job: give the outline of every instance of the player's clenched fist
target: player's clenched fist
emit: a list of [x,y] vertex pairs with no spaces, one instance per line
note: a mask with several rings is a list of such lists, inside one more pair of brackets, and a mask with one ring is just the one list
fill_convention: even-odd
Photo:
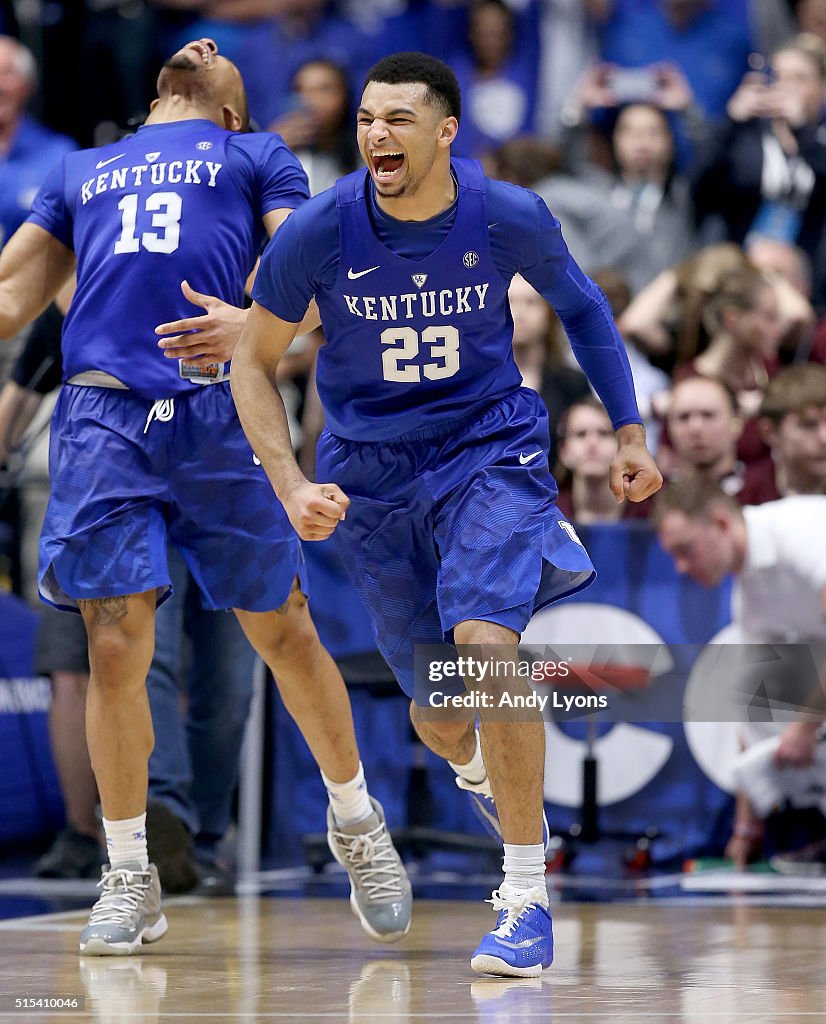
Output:
[[293,526],[302,540],[311,541],[325,540],[332,534],[339,522],[344,520],[351,501],[335,483],[317,484],[307,482],[296,487],[284,501],[284,507]]

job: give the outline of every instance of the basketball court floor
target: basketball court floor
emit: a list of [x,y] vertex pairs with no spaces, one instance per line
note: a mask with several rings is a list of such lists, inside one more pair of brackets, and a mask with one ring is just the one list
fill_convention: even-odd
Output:
[[[770,1024],[826,1021],[826,883],[779,886],[775,892],[752,891],[746,879],[740,891],[704,892],[705,884],[682,885],[679,877],[607,891],[595,884],[590,894],[580,879],[569,892],[563,879],[552,883],[557,953],[554,966],[539,979],[482,978],[470,970],[468,958],[482,934],[492,926],[493,914],[472,882],[441,891],[473,899],[417,899],[410,936],[393,946],[377,945],[363,935],[350,910],[339,879],[327,898],[309,898],[302,893],[321,891],[300,881],[274,884],[264,876],[243,895],[225,899],[181,898],[165,901],[170,930],[164,939],[130,958],[80,958],[75,950],[85,910],[33,914],[29,911],[55,905],[56,884],[50,897],[25,897],[8,880],[0,888],[0,908],[10,915],[0,922],[0,1020],[53,1021],[63,1018],[108,1024],[200,1021],[327,1022],[394,1024],[445,1022],[660,1022],[667,1024]],[[52,1000],[52,1007],[18,1008],[15,999]],[[93,897],[76,891],[71,904],[88,907]]]

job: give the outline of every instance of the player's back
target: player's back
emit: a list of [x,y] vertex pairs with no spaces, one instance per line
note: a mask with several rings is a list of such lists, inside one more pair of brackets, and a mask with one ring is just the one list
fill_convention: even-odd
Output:
[[64,377],[92,369],[107,371],[149,398],[167,397],[194,387],[180,375],[178,361],[164,359],[153,330],[158,323],[197,313],[181,294],[180,281],[185,278],[195,289],[241,306],[245,282],[263,242],[260,167],[263,152],[280,147],[288,160],[294,160],[278,137],[230,133],[203,119],[144,126],[133,135],[101,149],[81,151],[64,158],[62,188],[43,188],[32,218],[76,250],[79,284],[63,330]]

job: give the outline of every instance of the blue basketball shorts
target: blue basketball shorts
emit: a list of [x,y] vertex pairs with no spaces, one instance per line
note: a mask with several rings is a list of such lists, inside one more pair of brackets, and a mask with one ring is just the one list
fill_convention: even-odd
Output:
[[257,463],[239,422],[228,383],[217,383],[158,404],[125,390],[65,385],[55,407],[50,444],[51,494],[41,535],[39,582],[41,598],[58,607],[75,611],[79,600],[132,594],[160,588],[161,599],[169,594],[170,580],[166,553],[168,541],[179,549],[201,591],[204,608],[268,611],[284,604],[297,575],[307,590],[301,545],[262,468]]
[[350,577],[370,615],[377,644],[408,696],[413,694],[414,646],[452,642],[453,627],[466,620],[487,620],[521,633],[536,610],[586,587],[596,577],[592,563],[574,531],[554,505],[557,489],[548,467],[548,417],[537,393],[524,387],[470,418],[431,425],[394,440],[376,443],[354,442],[323,432],[318,445],[317,480],[337,483],[353,502],[333,535]]

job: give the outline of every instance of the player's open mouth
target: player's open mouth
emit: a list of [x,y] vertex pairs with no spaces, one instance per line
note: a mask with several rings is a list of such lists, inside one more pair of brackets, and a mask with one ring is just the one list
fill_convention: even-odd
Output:
[[372,161],[375,177],[381,182],[389,182],[394,180],[400,176],[404,163],[404,154],[400,152],[391,153],[372,154]]
[[200,40],[187,45],[186,49],[195,50],[198,54],[203,65],[209,65],[212,61],[215,50],[215,44],[210,40]]

